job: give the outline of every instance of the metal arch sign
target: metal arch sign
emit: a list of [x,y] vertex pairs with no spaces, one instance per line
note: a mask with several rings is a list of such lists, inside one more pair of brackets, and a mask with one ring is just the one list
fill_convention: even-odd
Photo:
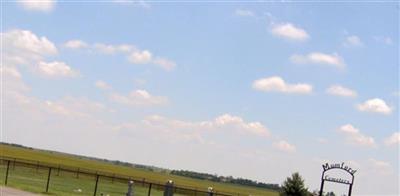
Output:
[[[348,196],[351,196],[352,188],[354,181],[354,174],[355,174],[357,170],[353,169],[354,168],[349,167],[342,162],[343,163],[336,163],[332,164],[324,163],[326,164],[322,165],[323,169],[321,180],[321,185],[320,189],[319,196],[322,196],[323,193],[324,183],[326,181],[344,184],[349,185],[349,187]],[[351,175],[351,180],[347,180],[345,179],[332,177],[328,175],[325,175],[325,172],[332,169],[339,169],[345,171],[349,174]]]

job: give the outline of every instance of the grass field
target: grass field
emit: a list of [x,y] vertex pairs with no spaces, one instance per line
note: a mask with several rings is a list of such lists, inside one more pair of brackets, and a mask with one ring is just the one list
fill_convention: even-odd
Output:
[[[148,181],[163,183],[171,179],[177,186],[194,187],[198,190],[205,190],[210,186],[214,187],[214,190],[221,192],[234,193],[243,195],[264,196],[275,196],[280,195],[275,191],[259,188],[243,186],[225,183],[221,183],[195,179],[158,172],[153,172],[136,168],[121,166],[100,161],[92,160],[66,154],[39,150],[35,150],[0,144],[0,148],[1,156],[14,157],[18,159],[25,159],[35,161],[42,163],[60,165],[112,173],[116,175],[126,175],[138,178],[144,178]],[[95,180],[93,176],[86,176],[82,175],[76,178],[74,173],[64,172],[52,172],[49,193],[55,195],[93,195]],[[47,169],[28,168],[17,165],[13,168],[9,172],[8,186],[42,194],[45,190],[47,175]],[[104,195],[125,195],[127,188],[126,182],[111,181],[111,179],[100,179],[97,194],[104,193]],[[135,186],[135,195],[147,195],[148,187]],[[0,168],[0,183],[4,184],[5,168],[4,163]],[[162,195],[162,192],[152,189],[151,195]]]

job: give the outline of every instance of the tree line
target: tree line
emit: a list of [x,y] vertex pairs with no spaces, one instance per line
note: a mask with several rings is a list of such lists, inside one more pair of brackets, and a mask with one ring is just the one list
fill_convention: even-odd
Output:
[[216,182],[230,183],[234,184],[250,186],[254,187],[265,188],[275,190],[280,192],[281,188],[278,184],[271,184],[252,180],[243,178],[235,178],[231,176],[219,176],[215,174],[202,173],[184,170],[173,170],[169,173],[176,175],[193,178],[203,180],[208,180]]

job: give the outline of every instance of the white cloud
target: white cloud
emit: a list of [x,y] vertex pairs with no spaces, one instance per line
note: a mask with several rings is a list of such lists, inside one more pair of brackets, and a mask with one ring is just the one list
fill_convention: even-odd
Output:
[[111,2],[120,4],[125,5],[130,5],[139,6],[145,8],[151,8],[151,5],[147,2],[143,0],[112,0]]
[[346,65],[342,57],[335,53],[333,54],[327,54],[319,52],[314,52],[306,55],[301,55],[295,54],[290,57],[290,59],[293,63],[300,64],[315,64],[330,65],[339,68],[344,68]]
[[11,65],[35,65],[39,61],[43,59],[47,56],[51,56],[57,54],[57,49],[54,44],[45,37],[39,37],[30,31],[16,29],[1,33],[3,45],[4,64]]
[[387,115],[391,113],[393,109],[387,105],[385,101],[381,99],[377,98],[372,98],[374,99],[370,99],[361,104],[359,104],[358,103],[357,108],[359,111],[368,112],[379,113]]
[[236,15],[241,16],[248,16],[252,17],[256,15],[250,10],[242,9],[237,9],[235,12]]
[[374,138],[371,138],[373,137],[363,135],[359,130],[352,125],[350,124],[345,124],[338,129],[339,132],[344,134],[346,137],[348,142],[359,146],[374,147],[376,146]]
[[22,78],[22,77],[19,71],[14,67],[7,67],[5,66],[0,68],[0,73],[1,71],[2,75],[10,76],[16,78]]
[[384,142],[387,146],[391,146],[396,145],[398,146],[400,143],[400,133],[398,132],[394,132],[396,133],[393,133],[390,137],[386,138]]
[[63,62],[53,61],[55,62],[39,62],[38,67],[38,69],[39,73],[45,76],[57,78],[55,77],[74,77],[79,75],[79,73],[71,68],[71,67]]
[[237,116],[233,116],[229,114],[225,114],[216,118],[213,124],[213,125],[218,126],[228,126],[226,125],[234,126],[240,129],[242,129],[257,135],[264,136],[269,136],[269,132],[266,127],[259,122],[245,122],[242,118]]
[[262,137],[267,137],[270,135],[269,131],[262,123],[258,122],[246,122],[243,118],[229,114],[223,114],[219,116],[212,120],[196,122],[176,120],[156,115],[151,116],[145,119],[145,123],[153,127],[157,127],[161,130],[169,132],[177,131],[190,132],[196,132],[200,134],[206,132],[223,132],[230,135],[234,131],[238,133],[254,135]]
[[24,93],[29,92],[30,88],[23,82],[23,79],[21,74],[17,68],[13,66],[4,66],[0,68],[1,77],[3,86],[2,87],[4,95],[4,97],[11,97],[15,101],[26,102],[27,99],[25,98]]
[[100,89],[105,90],[109,90],[113,88],[110,86],[110,85],[103,81],[99,80],[95,82],[95,86]]
[[271,91],[287,93],[292,93],[307,94],[312,92],[312,86],[308,84],[303,83],[293,84],[289,84],[285,82],[282,78],[277,76],[273,76],[273,77],[259,79],[253,82],[252,87],[257,90],[262,91],[267,91],[265,92]]
[[115,102],[118,103],[126,105],[135,106],[147,106],[164,105],[168,103],[168,99],[166,97],[160,96],[156,96],[152,95],[148,92],[145,90],[135,90],[125,96],[117,93],[113,93],[110,95],[110,99]]
[[326,93],[333,95],[345,97],[355,97],[357,96],[357,92],[351,89],[338,85],[331,85],[326,91]]
[[134,50],[136,50],[135,46],[127,44],[113,45],[109,44],[97,43],[92,46],[92,48],[95,50],[101,53],[108,54],[123,53],[125,54],[130,52]]
[[130,54],[128,58],[129,62],[136,64],[146,64],[151,62],[152,58],[152,54],[148,50],[145,50],[141,51],[134,51],[134,52]]
[[343,44],[343,45],[348,47],[355,46],[362,46],[364,45],[360,38],[358,36],[353,35],[346,37],[346,38]]
[[23,66],[27,68],[31,71],[38,73],[44,76],[53,77],[51,78],[60,77],[73,77],[79,75],[78,71],[74,70],[68,65],[63,62],[56,61],[50,62],[46,62],[45,58],[49,56],[53,56],[58,53],[57,49],[53,43],[45,37],[40,37],[36,35],[30,31],[26,30],[17,30],[6,31],[5,33],[1,33],[4,46],[3,56],[4,58],[4,66],[11,67]]
[[160,66],[165,70],[169,71],[173,70],[176,66],[176,63],[170,60],[163,58],[157,58],[152,62],[155,64]]
[[17,0],[17,3],[25,9],[27,10],[38,11],[49,12],[53,10],[55,6],[56,2],[55,0]]
[[127,44],[123,44],[115,45],[111,44],[97,43],[90,45],[81,40],[70,40],[64,44],[65,47],[77,49],[80,48],[88,48],[97,52],[109,55],[120,54],[127,55],[127,59],[130,63],[135,64],[152,64],[157,65],[163,69],[169,71],[173,70],[177,66],[175,62],[166,58],[156,56],[154,57],[152,53],[148,50],[141,50],[133,45]]
[[297,27],[290,23],[285,23],[281,24],[273,25],[271,30],[272,34],[286,39],[298,41],[304,41],[308,39],[309,39],[310,36],[309,35],[304,29]]
[[88,44],[81,40],[69,40],[71,41],[67,41],[64,45],[65,47],[73,49],[77,49],[84,48],[88,47]]
[[295,152],[296,151],[296,147],[293,145],[284,140],[279,140],[281,141],[275,142],[273,143],[273,147],[284,152],[291,153]]

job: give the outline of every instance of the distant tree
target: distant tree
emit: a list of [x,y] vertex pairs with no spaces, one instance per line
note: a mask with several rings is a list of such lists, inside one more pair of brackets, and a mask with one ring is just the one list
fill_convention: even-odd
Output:
[[310,194],[305,186],[304,181],[300,175],[300,174],[296,172],[297,173],[293,173],[292,176],[287,178],[284,182],[282,186],[281,196],[309,196]]

